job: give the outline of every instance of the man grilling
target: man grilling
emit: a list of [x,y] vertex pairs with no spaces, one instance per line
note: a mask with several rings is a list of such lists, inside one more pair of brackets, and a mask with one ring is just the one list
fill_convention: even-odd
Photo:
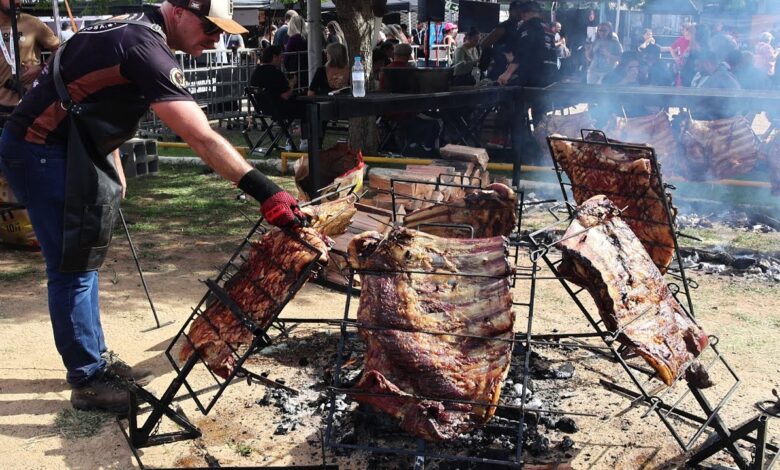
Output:
[[182,72],[170,49],[176,49],[197,56],[215,43],[221,32],[240,34],[246,30],[232,20],[231,0],[167,0],[152,13],[117,17],[79,31],[61,47],[11,116],[0,140],[0,170],[6,175],[15,194],[26,205],[46,262],[49,308],[56,346],[67,370],[66,378],[72,388],[71,403],[76,409],[99,409],[119,412],[127,409],[128,395],[121,381],[134,380],[141,384],[150,380],[149,373],[133,369],[108,352],[102,330],[98,301],[98,269],[104,260],[125,187],[117,146],[134,135],[139,118],[150,108],[175,132],[184,139],[211,168],[262,203],[262,212],[272,225],[292,225],[301,217],[296,200],[247,163],[226,140],[211,129],[205,116],[186,89]]

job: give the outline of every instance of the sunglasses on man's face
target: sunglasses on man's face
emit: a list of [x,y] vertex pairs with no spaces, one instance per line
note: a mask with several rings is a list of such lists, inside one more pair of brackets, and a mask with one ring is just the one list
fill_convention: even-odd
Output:
[[213,22],[206,18],[201,18],[201,23],[203,31],[205,35],[209,36],[222,32],[221,28]]

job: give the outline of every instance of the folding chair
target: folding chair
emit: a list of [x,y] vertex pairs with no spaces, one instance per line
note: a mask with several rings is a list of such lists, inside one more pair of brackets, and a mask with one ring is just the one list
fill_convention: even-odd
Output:
[[267,156],[275,149],[284,150],[278,143],[284,136],[294,152],[298,150],[291,134],[290,129],[293,119],[285,117],[271,94],[265,88],[251,87],[246,87],[245,92],[251,107],[250,114],[250,119],[254,126],[263,132],[259,138],[253,143],[249,135],[251,125],[247,126],[242,133],[250,150],[250,154],[260,147],[267,139],[270,143],[263,156]]

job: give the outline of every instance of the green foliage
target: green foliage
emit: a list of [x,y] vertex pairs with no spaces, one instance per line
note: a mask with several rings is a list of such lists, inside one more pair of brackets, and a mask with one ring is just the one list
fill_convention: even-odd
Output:
[[[245,202],[235,200],[239,192],[229,181],[213,174],[206,174],[206,167],[190,165],[168,165],[162,164],[158,175],[129,179],[127,197],[121,204],[132,233],[179,233],[190,236],[234,236],[246,233],[259,216],[259,204],[248,196]],[[285,189],[295,192],[292,178],[281,178],[271,177]],[[124,237],[122,226],[118,224],[115,232],[117,237]],[[250,219],[245,218],[242,212]]]

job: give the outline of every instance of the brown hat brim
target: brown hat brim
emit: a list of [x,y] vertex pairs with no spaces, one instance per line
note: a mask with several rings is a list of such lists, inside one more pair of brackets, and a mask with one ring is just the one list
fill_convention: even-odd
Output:
[[221,28],[224,32],[232,34],[241,34],[248,33],[248,30],[232,19],[221,18],[217,17],[209,16],[205,17]]

